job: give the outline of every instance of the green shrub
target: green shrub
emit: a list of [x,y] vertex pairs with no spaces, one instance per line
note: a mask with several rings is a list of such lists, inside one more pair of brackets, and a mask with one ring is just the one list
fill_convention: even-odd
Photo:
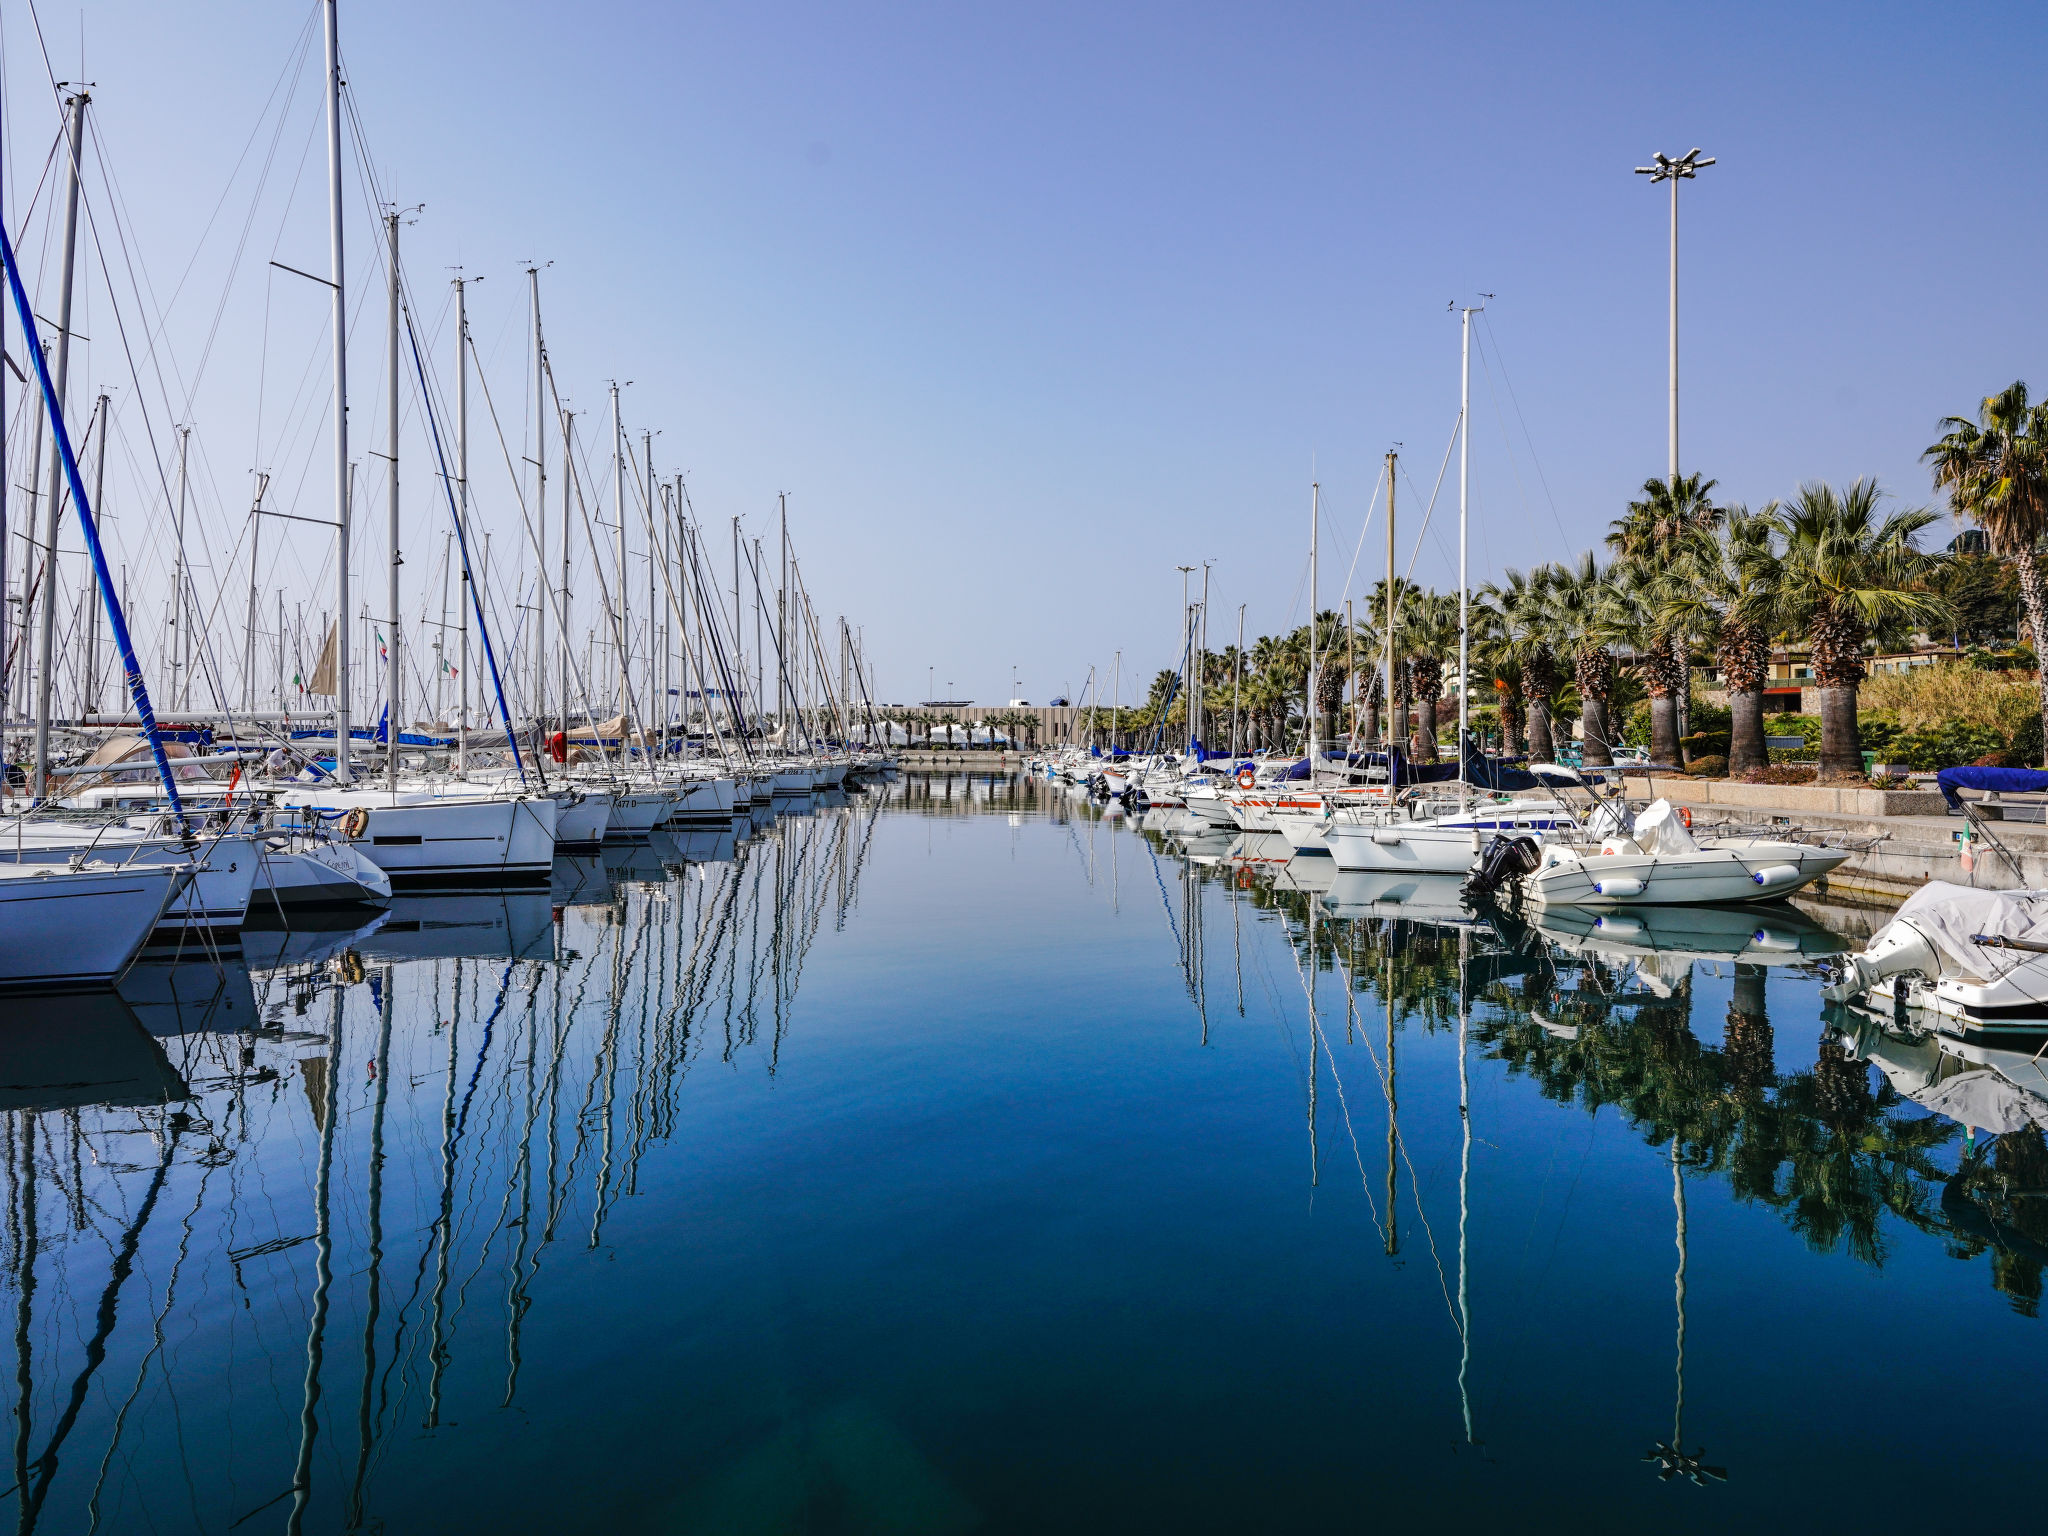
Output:
[[1728,759],[1722,755],[1705,755],[1687,759],[1687,771],[1695,776],[1711,778],[1726,778],[1728,771]]
[[1680,744],[1682,759],[1689,765],[1696,756],[1717,756],[1725,759],[1730,750],[1731,732],[1725,729],[1710,731],[1699,731],[1682,738]]

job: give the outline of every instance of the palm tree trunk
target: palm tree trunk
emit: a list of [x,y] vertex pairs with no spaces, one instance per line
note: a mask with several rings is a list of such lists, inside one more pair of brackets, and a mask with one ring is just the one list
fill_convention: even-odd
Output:
[[1612,766],[1611,744],[1604,702],[1594,697],[1582,695],[1580,730],[1583,743],[1582,762],[1587,768]]
[[1826,687],[1819,690],[1822,740],[1818,776],[1823,780],[1836,775],[1864,776],[1857,716],[1858,688],[1854,683],[1843,686]]
[[2048,632],[2048,576],[2044,574],[2032,548],[2016,548],[2011,557],[2018,579],[2021,600],[2026,612],[2036,651],[2041,707],[2044,729],[2044,740],[2048,740],[2048,653],[2048,644],[2044,644],[2043,636]]
[[1731,776],[1768,766],[1768,757],[1764,732],[1763,693],[1760,689],[1730,690],[1731,732],[1729,771]]
[[1676,641],[1669,634],[1659,634],[1653,643],[1650,656],[1648,687],[1650,695],[1651,761],[1656,767],[1677,768],[1681,761],[1676,686],[1683,686],[1682,674],[1674,685],[1674,675],[1678,673]]
[[1424,696],[1419,700],[1418,711],[1421,720],[1418,732],[1418,743],[1422,749],[1417,755],[1420,761],[1433,763],[1438,760],[1436,737],[1438,728],[1438,697]]
[[1529,758],[1533,761],[1545,762],[1553,760],[1554,748],[1548,703],[1545,699],[1538,697],[1528,700],[1527,729]]

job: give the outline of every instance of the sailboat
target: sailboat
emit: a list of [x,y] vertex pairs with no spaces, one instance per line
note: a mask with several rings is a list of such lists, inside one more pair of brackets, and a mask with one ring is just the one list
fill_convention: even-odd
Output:
[[[348,838],[399,887],[422,889],[546,883],[553,858],[560,807],[553,796],[524,792],[509,793],[492,786],[409,779],[401,775],[398,726],[402,694],[399,582],[399,392],[402,303],[398,240],[400,214],[386,214],[389,272],[386,414],[389,451],[389,609],[394,629],[387,650],[385,783],[376,788],[355,785],[350,761],[348,624],[336,623],[335,759],[331,777],[310,783],[294,781],[276,786],[276,803],[341,824]],[[327,0],[326,107],[329,161],[330,278],[337,543],[337,615],[348,615],[349,464],[340,65],[334,0]],[[504,699],[471,559],[465,504],[467,499],[466,322],[458,308],[457,463],[454,477],[441,464],[462,559],[467,606],[477,619],[515,766],[520,754]],[[430,401],[422,400],[438,456],[441,439]]]

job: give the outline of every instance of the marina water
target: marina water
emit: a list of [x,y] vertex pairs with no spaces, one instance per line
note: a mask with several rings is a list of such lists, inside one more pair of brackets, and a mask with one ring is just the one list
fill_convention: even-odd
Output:
[[0,1040],[14,1515],[21,1529],[71,1531],[792,1532],[1847,1529],[1925,1519],[2011,1520],[2034,1508],[2043,1427],[2046,1157],[2039,1132],[1977,1135],[1901,1096],[1820,997],[1808,940],[1868,931],[1860,913],[1773,917],[1800,941],[1781,965],[1577,949],[1507,920],[1343,908],[1278,864],[1191,845],[1037,780],[918,774],[734,830],[559,863],[549,894],[407,899],[362,933],[251,934],[246,958],[139,966],[115,998],[10,1007]]

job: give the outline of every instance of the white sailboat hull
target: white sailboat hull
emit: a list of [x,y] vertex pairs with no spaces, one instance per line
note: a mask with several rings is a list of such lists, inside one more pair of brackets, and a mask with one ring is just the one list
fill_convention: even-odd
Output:
[[111,985],[127,969],[189,881],[189,868],[175,863],[136,863],[127,865],[89,864],[75,871],[64,864],[11,864],[0,868],[0,990],[64,989]]
[[468,888],[546,882],[553,859],[558,810],[553,798],[443,795],[428,791],[317,789],[289,789],[279,797],[283,804],[317,812],[332,826],[357,808],[365,812],[367,825],[352,846],[390,876],[394,889]]

